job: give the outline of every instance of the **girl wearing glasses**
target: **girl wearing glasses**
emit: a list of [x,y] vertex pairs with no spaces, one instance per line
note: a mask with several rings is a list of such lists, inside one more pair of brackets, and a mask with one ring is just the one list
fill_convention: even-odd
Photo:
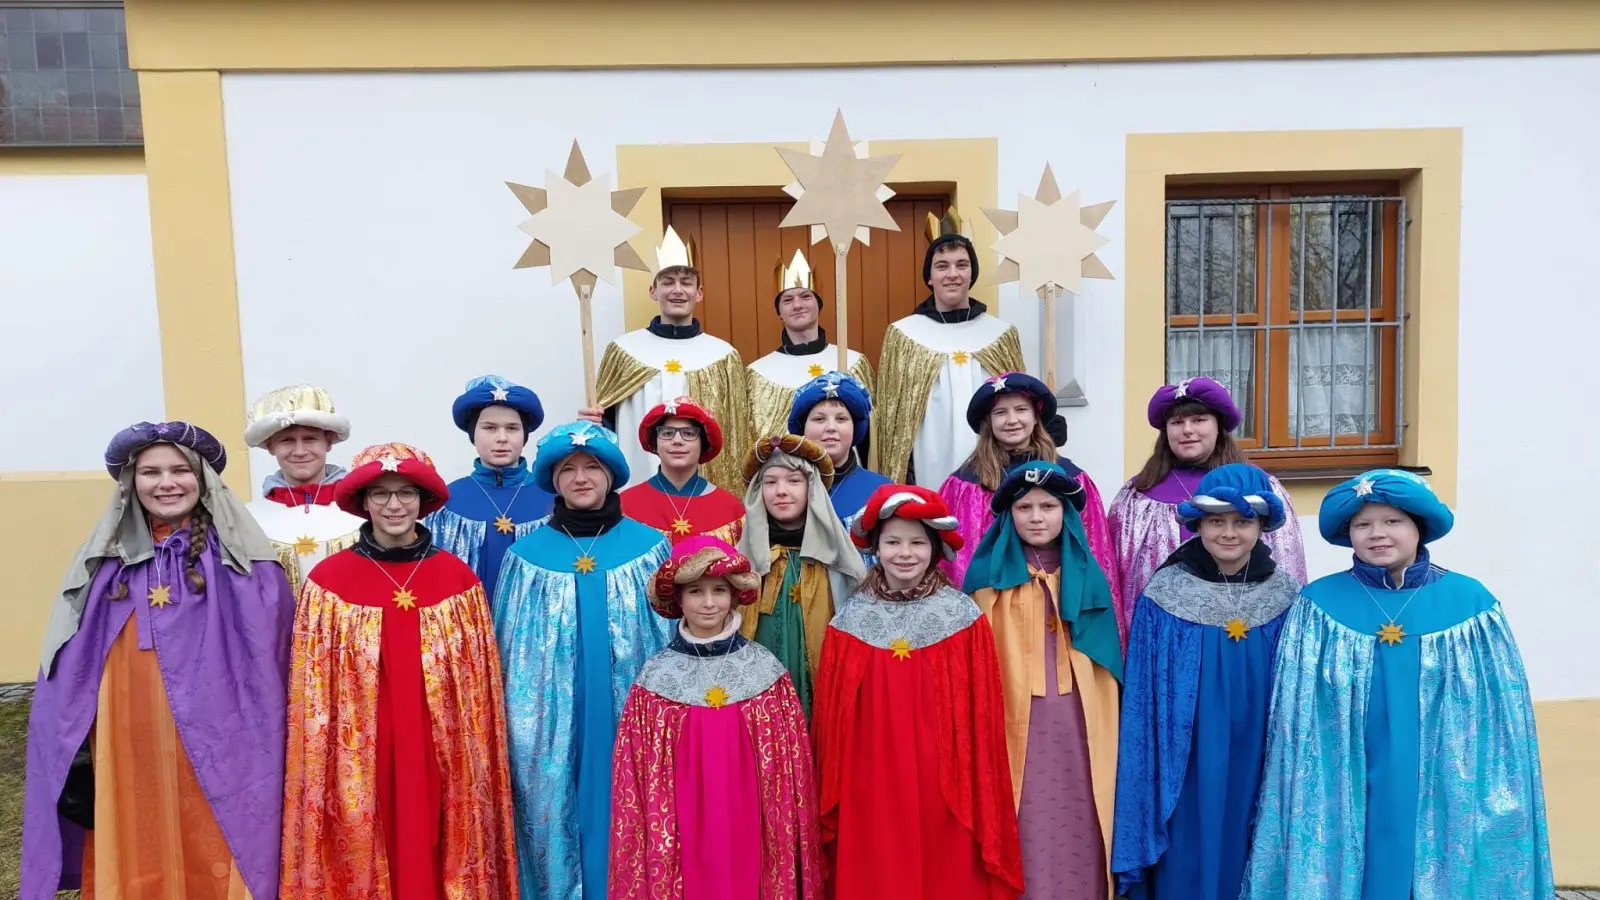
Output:
[[356,544],[314,567],[301,589],[289,678],[288,759],[284,809],[282,896],[390,896],[397,900],[428,900],[445,895],[512,900],[518,892],[501,673],[489,609],[481,583],[465,562],[437,548],[419,519],[444,505],[449,491],[426,454],[405,444],[371,445],[357,454],[335,497],[342,510],[366,519]]

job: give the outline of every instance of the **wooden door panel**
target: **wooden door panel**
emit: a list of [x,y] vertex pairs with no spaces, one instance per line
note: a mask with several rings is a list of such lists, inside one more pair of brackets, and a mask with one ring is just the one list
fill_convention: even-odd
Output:
[[[778,228],[794,201],[787,199],[665,199],[664,218],[680,235],[695,242],[705,297],[699,316],[706,331],[731,342],[747,363],[779,348],[781,325],[773,307],[777,265],[802,249],[814,270],[814,283],[824,303],[819,322],[832,335],[837,335],[834,260],[829,241],[809,246],[809,228]],[[884,333],[890,323],[910,313],[928,294],[921,277],[922,258],[927,246],[926,215],[942,216],[948,206],[948,197],[895,197],[885,205],[902,231],[874,231],[872,246],[853,245],[849,255],[850,344],[877,365]]]

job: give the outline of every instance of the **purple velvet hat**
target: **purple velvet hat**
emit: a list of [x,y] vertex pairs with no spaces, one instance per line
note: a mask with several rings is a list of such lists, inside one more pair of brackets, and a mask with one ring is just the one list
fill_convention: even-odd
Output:
[[169,443],[191,449],[219,474],[224,470],[227,458],[225,449],[215,437],[204,429],[186,422],[175,421],[162,423],[140,422],[117,433],[110,442],[105,453],[106,467],[113,478],[120,478],[123,469],[132,462],[142,450],[156,443]]
[[1156,391],[1149,402],[1147,416],[1150,426],[1159,429],[1164,429],[1171,410],[1181,403],[1188,401],[1199,402],[1217,416],[1224,432],[1231,432],[1238,427],[1242,419],[1240,411],[1226,388],[1215,380],[1203,376],[1183,380],[1174,385],[1165,385]]

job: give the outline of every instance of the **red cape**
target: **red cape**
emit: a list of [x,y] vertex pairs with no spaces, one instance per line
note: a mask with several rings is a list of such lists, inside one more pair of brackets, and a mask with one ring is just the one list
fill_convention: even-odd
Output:
[[[620,492],[623,514],[663,533],[674,543],[695,535],[710,535],[736,546],[742,533],[742,525],[745,509],[742,501],[726,490],[713,486],[710,491],[695,497],[669,496],[646,480]],[[690,532],[674,530],[674,524],[681,516],[690,525]]]
[[834,866],[832,882],[836,900],[876,898],[1013,898],[1022,891],[1022,866],[1005,739],[1001,680],[990,624],[981,615],[968,626],[930,646],[912,650],[906,659],[831,626],[823,646],[813,717],[818,759],[821,821],[825,850]]

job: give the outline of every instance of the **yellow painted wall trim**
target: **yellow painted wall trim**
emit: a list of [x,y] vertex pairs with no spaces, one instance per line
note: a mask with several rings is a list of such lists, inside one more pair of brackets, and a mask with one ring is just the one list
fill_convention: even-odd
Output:
[[11,149],[0,151],[0,177],[16,175],[79,175],[102,174],[139,174],[145,171],[142,147],[54,147],[31,149]]
[[[1165,378],[1165,200],[1168,183],[1207,181],[1222,183],[1316,174],[1325,178],[1398,177],[1407,203],[1405,312],[1410,316],[1405,333],[1404,436],[1401,463],[1431,467],[1430,483],[1444,501],[1454,505],[1457,485],[1460,222],[1463,132],[1455,128],[1128,135],[1126,144],[1125,327],[1125,471],[1130,476],[1144,464],[1152,439],[1144,413],[1149,397]],[[1290,488],[1297,514],[1314,515],[1329,484],[1312,482]]]
[[139,73],[146,140],[146,161],[166,417],[191,421],[213,432],[236,462],[223,473],[226,483],[243,498],[251,496],[243,435],[245,415],[242,354],[220,77],[217,72]]
[[78,545],[87,537],[116,487],[104,469],[66,472],[0,472],[0,509],[26,512],[0,516],[0,569],[8,573],[3,608],[4,627],[0,627],[0,683],[30,682],[36,679],[40,645],[56,591]]
[[[734,190],[756,188],[775,191],[794,179],[775,148],[807,149],[804,143],[722,143],[704,144],[621,145],[617,147],[617,179],[619,188],[646,187],[646,191],[629,218],[642,229],[634,244],[647,261],[664,233],[662,190]],[[993,138],[937,140],[868,140],[872,155],[901,155],[889,177],[889,184],[954,184],[954,201],[972,227],[974,244],[981,247],[991,246],[998,237],[987,218],[978,213],[980,206],[996,207],[998,176],[998,140]],[[648,294],[651,274],[624,270],[624,309],[627,328],[643,327],[657,311]],[[973,292],[974,298],[994,306],[995,286],[981,283]]]
[[1557,886],[1600,886],[1600,820],[1594,813],[1600,806],[1600,767],[1596,767],[1596,748],[1600,746],[1600,699],[1580,699],[1534,703],[1554,872]]
[[390,0],[126,0],[132,66],[138,70],[626,68],[674,66],[821,66],[1563,52],[1600,50],[1600,6],[1568,0],[1455,0],[1341,0],[1337,3],[1287,4],[1262,0],[1077,0],[1071,3],[992,0],[978,9],[963,0],[821,1],[800,12],[788,4],[691,0],[667,4],[634,0],[477,0],[397,4]]

